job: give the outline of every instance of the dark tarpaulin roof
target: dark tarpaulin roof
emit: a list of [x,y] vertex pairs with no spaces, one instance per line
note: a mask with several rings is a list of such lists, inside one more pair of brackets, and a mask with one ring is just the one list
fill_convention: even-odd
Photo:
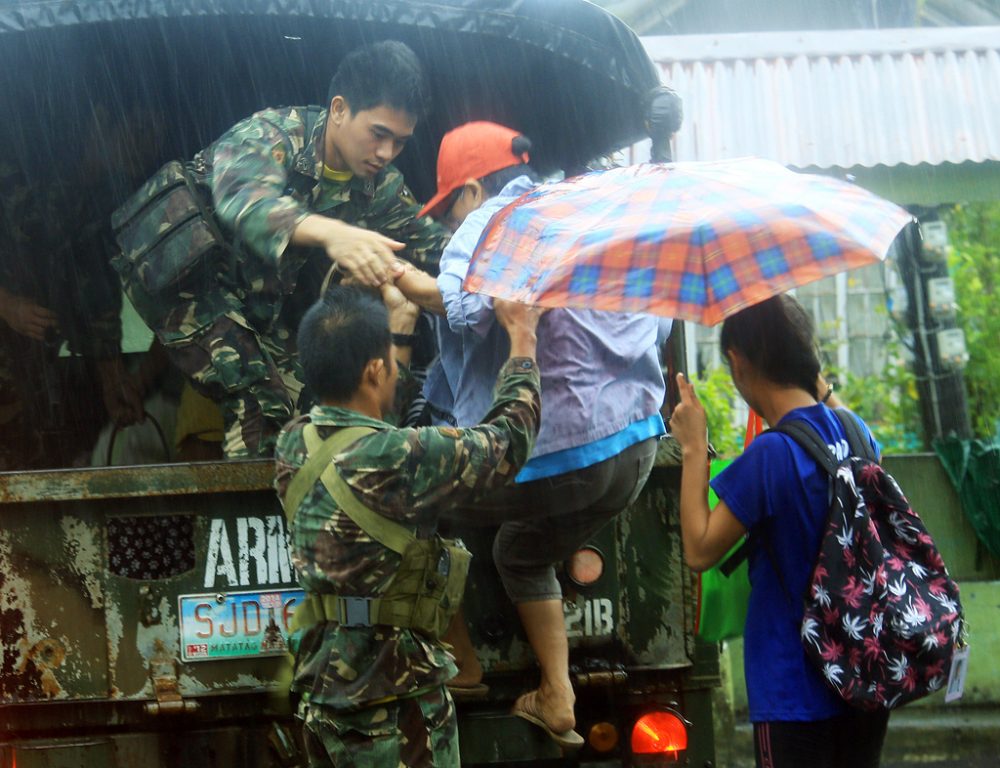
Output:
[[[646,94],[658,84],[658,74],[634,34],[613,16],[583,0],[443,0],[438,2],[375,0],[46,0],[0,3],[0,106],[6,119],[0,130],[0,155],[20,157],[35,180],[78,159],[102,114],[128,115],[131,129],[156,133],[156,156],[141,160],[147,173],[167,158],[189,156],[241,118],[263,107],[324,102],[329,80],[343,54],[366,42],[394,37],[411,45],[423,62],[433,86],[434,109],[398,162],[418,197],[425,200],[433,192],[435,149],[443,132],[469,119],[490,119],[506,123],[530,136],[535,143],[534,162],[543,170],[572,168],[640,137]],[[114,152],[113,131],[103,136],[103,151]]]

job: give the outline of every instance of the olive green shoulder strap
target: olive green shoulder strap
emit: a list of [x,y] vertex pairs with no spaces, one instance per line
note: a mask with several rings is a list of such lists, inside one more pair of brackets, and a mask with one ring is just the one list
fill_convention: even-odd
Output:
[[[337,470],[334,464],[329,462],[320,477],[321,481],[342,510],[369,536],[391,550],[402,555],[410,543],[417,538],[409,529],[375,512],[360,501]],[[307,448],[312,441],[317,450],[320,446],[318,434],[313,430],[312,434],[305,433]]]
[[309,489],[313,487],[317,479],[321,480],[329,493],[342,511],[347,514],[368,536],[401,555],[416,537],[411,531],[375,512],[362,503],[343,479],[332,462],[332,457],[365,434],[369,434],[375,430],[363,427],[346,428],[339,430],[325,441],[321,441],[315,426],[309,424],[304,427],[303,434],[309,458],[290,483],[285,498],[285,508],[290,524],[294,517],[295,511]]
[[289,483],[282,503],[289,526],[293,522],[297,511],[302,501],[320,478],[326,466],[330,464],[334,455],[351,443],[374,430],[361,427],[341,429],[317,448],[318,435],[314,425],[308,424],[303,428],[307,451],[307,459]]

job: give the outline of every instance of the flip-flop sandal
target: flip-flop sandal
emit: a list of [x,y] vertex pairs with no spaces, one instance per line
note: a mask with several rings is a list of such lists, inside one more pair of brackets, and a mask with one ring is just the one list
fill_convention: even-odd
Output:
[[537,713],[528,709],[526,703],[528,699],[534,704],[534,692],[528,692],[517,699],[512,710],[512,714],[533,724],[543,729],[550,738],[564,750],[578,750],[585,744],[583,737],[573,729],[558,732],[549,727]]
[[486,699],[490,689],[487,684],[481,682],[473,684],[458,684],[446,683],[447,688],[452,697],[456,701],[476,701]]

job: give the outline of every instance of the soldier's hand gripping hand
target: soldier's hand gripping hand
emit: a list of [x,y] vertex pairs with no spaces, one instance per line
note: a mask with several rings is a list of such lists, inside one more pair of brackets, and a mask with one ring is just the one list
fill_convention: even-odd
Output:
[[364,285],[377,287],[394,278],[401,272],[395,253],[404,248],[404,244],[373,231],[334,220],[330,221],[336,225],[335,230],[326,239],[324,247],[328,257],[344,271]]
[[676,378],[680,396],[680,402],[675,408],[669,420],[670,432],[680,443],[685,452],[692,451],[702,456],[706,456],[707,448],[707,419],[705,411],[692,385],[683,373],[679,373]]
[[379,233],[318,214],[312,214],[305,217],[298,225],[292,234],[292,242],[297,245],[323,248],[327,255],[336,266],[362,285],[379,288],[386,280],[393,279],[401,273],[396,254],[406,246]]
[[511,342],[510,357],[535,357],[537,341],[536,334],[538,324],[540,319],[549,309],[501,299],[494,299],[494,311],[498,322],[508,333]]

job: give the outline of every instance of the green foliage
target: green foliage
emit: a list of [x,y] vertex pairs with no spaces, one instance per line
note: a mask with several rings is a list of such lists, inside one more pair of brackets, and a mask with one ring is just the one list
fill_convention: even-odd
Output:
[[923,449],[920,407],[915,377],[912,370],[904,364],[899,355],[899,342],[890,342],[888,346],[888,362],[882,374],[870,376],[857,376],[848,371],[831,371],[830,376],[838,382],[837,395],[842,402],[864,420],[882,446],[884,454],[915,452]]
[[[881,373],[864,376],[829,365],[823,367],[824,378],[836,383],[836,393],[839,400],[862,418],[882,445],[884,453],[906,453],[924,450],[922,422],[916,379],[912,369],[903,361],[900,338],[893,334],[886,338],[885,352],[887,361]],[[827,361],[835,359],[834,340],[828,339],[821,344],[820,359]],[[885,312],[884,307],[876,311]]]
[[970,416],[975,437],[987,439],[997,434],[1000,423],[1000,312],[997,307],[997,292],[1000,281],[1000,202],[955,206],[946,216],[951,246],[949,265],[955,284],[957,301],[959,308],[957,323],[964,331],[970,359],[964,372]]
[[739,398],[727,367],[717,367],[706,372],[694,381],[697,393],[706,411],[709,439],[720,457],[726,458],[738,456],[742,451],[745,425],[735,424],[735,409]]
[[[844,404],[864,419],[882,445],[885,454],[922,451],[921,420],[916,381],[913,373],[901,359],[898,341],[888,343],[889,362],[881,375],[859,376],[834,369],[825,374],[837,383],[837,395]],[[721,458],[735,457],[742,452],[746,424],[736,420],[736,404],[741,401],[726,367],[719,367],[705,372],[695,380],[698,394],[706,410],[709,438]]]

